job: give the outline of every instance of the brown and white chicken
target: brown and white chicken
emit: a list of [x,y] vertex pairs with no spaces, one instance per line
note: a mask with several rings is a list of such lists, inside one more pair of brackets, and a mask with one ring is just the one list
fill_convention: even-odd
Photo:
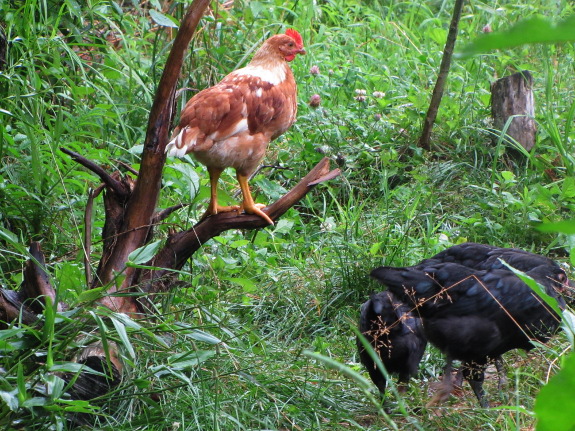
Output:
[[[248,184],[248,178],[255,170],[265,153],[268,144],[286,131],[295,122],[297,109],[297,89],[293,74],[288,64],[299,54],[305,54],[301,35],[293,29],[288,29],[285,34],[276,35],[266,40],[246,67],[233,71],[217,84],[198,93],[188,101],[181,113],[180,121],[166,147],[167,155],[181,157],[191,152],[196,159],[207,167],[210,177],[211,197],[207,215],[230,211],[244,211],[249,214],[257,214],[272,225],[272,219],[261,210],[266,205],[254,203]],[[227,167],[234,167],[243,197],[241,206],[220,207],[217,202],[217,184],[222,171]]]

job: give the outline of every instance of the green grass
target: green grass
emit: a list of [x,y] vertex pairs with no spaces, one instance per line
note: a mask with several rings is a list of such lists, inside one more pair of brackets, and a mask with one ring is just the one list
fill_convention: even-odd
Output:
[[[534,429],[534,397],[559,366],[570,344],[562,333],[547,348],[507,354],[509,389],[500,395],[492,378],[485,385],[497,409],[480,410],[469,387],[440,409],[425,409],[431,383],[438,381],[444,359],[431,347],[422,361],[421,373],[404,398],[405,412],[390,395],[391,408],[383,413],[356,377],[367,378],[356,353],[354,329],[360,304],[378,287],[367,275],[375,265],[409,265],[464,240],[519,247],[564,261],[574,246],[572,236],[536,231],[534,224],[569,219],[575,207],[575,183],[572,176],[574,131],[573,44],[522,46],[454,62],[433,135],[433,153],[423,153],[416,145],[440,62],[452,6],[450,2],[323,1],[314,2],[275,0],[241,1],[202,20],[202,29],[192,42],[179,85],[201,90],[245,62],[262,39],[291,25],[302,32],[308,53],[292,63],[299,90],[298,122],[268,150],[265,163],[290,169],[264,169],[251,183],[261,201],[272,201],[292,186],[325,154],[341,167],[343,176],[317,188],[274,226],[257,232],[228,231],[206,244],[185,266],[180,287],[157,299],[158,315],[153,321],[127,322],[86,302],[82,254],[83,216],[88,190],[98,187],[98,180],[57,150],[63,145],[112,170],[122,161],[137,168],[152,98],[174,35],[153,22],[147,8],[157,9],[159,1],[136,5],[95,1],[86,6],[73,1],[27,1],[0,4],[10,54],[0,78],[0,282],[4,288],[18,289],[29,240],[41,240],[52,282],[71,309],[65,313],[44,312],[47,330],[34,326],[1,330],[0,426],[7,429],[69,429],[68,415],[97,408],[96,430],[239,430]],[[493,145],[489,108],[489,82],[520,69],[532,70],[539,132],[536,149],[526,157],[514,157],[505,145]],[[69,363],[82,346],[98,338],[117,343],[126,367],[119,390],[89,404],[70,401],[53,364],[72,369]],[[159,207],[192,201],[193,205],[171,215],[157,236],[164,239],[169,226],[190,227],[205,210],[208,176],[200,164],[168,159]],[[475,39],[486,24],[497,30],[528,16],[565,17],[574,10],[570,3],[501,1],[466,4],[457,46]],[[103,221],[102,197],[95,202],[92,264],[97,265]],[[161,12],[180,19],[185,5],[174,2]],[[236,190],[232,171],[222,177],[230,201]],[[320,94],[322,104],[316,109],[307,104],[313,94]],[[178,102],[178,110],[193,93],[188,89]],[[356,90],[366,90],[365,101],[356,100]],[[319,67],[319,75],[309,73],[312,66]]]

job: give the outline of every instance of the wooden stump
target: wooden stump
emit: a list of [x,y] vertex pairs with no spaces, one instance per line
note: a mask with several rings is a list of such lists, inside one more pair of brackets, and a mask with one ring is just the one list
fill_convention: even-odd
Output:
[[494,122],[494,128],[499,132],[497,139],[506,126],[507,122],[510,121],[509,126],[505,132],[506,135],[519,143],[525,150],[529,151],[535,146],[536,126],[534,119],[534,99],[532,89],[533,78],[529,71],[522,71],[500,79],[494,82],[491,87],[492,98],[491,101],[492,115]]

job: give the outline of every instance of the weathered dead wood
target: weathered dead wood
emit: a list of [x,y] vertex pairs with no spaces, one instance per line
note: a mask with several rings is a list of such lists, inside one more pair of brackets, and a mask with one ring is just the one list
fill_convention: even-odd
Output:
[[29,309],[25,304],[27,298],[20,292],[1,288],[0,291],[0,329],[4,329],[12,322],[21,322],[26,325],[32,325],[37,319],[36,314],[29,310]]
[[[88,372],[79,374],[70,391],[73,399],[77,399],[90,400],[105,394],[120,383],[122,374],[123,366],[117,355],[118,348],[114,343],[110,343],[107,353],[101,343],[96,343],[85,348],[78,356],[74,358],[74,362],[85,365],[91,369],[104,375],[103,376]],[[67,374],[64,378],[68,381],[76,376]]]
[[57,306],[57,311],[61,311],[66,307],[61,303],[57,302],[56,293],[50,282],[49,277],[45,269],[45,257],[41,250],[40,243],[36,242],[32,242],[29,249],[31,257],[26,263],[24,271],[24,279],[21,288],[22,297],[26,298],[27,304],[31,311],[37,314],[41,313],[45,307],[46,303],[46,298],[50,298],[51,304]]
[[[45,308],[47,296],[51,299],[51,303],[56,305],[57,310],[62,311],[69,307],[58,300],[45,267],[45,257],[38,242],[32,242],[29,249],[30,257],[26,262],[24,270],[24,278],[20,291],[0,289],[0,327],[16,322],[31,325],[37,323],[43,325],[43,321],[38,319],[37,315],[41,314]],[[62,376],[68,382],[75,379],[70,391],[74,399],[81,399],[88,400],[104,394],[119,384],[123,365],[117,356],[117,346],[111,342],[107,352],[101,343],[96,343],[85,348],[74,358],[75,362],[86,365],[91,369],[102,374],[95,374],[91,372],[82,372],[77,375],[73,374],[66,374]]]
[[[51,304],[56,304],[56,293],[51,285],[49,277],[45,269],[45,258],[38,242],[32,242],[29,249],[30,257],[25,264],[23,281],[19,291],[4,289],[0,289],[0,320],[6,324],[17,321],[28,325],[34,323],[37,319],[37,314],[42,313],[46,303],[46,297],[50,298]],[[56,305],[59,312],[66,307],[62,304]]]
[[[98,269],[98,282],[103,285],[110,284],[110,292],[117,290],[113,281],[117,274],[121,274],[125,277],[119,289],[126,290],[133,286],[134,269],[125,267],[129,254],[144,244],[149,232],[159,195],[161,183],[162,171],[166,156],[165,151],[170,126],[172,122],[175,90],[187,48],[199,22],[210,2],[209,0],[194,0],[183,19],[175,39],[156,93],[150,115],[138,177],[133,191],[125,208],[123,221],[113,248],[105,257],[105,261]],[[103,304],[114,310],[132,313],[138,310],[133,297],[119,297],[109,296],[102,300]]]
[[[237,214],[237,212],[226,212],[217,214],[204,219],[190,229],[170,235],[165,245],[148,265],[166,269],[148,270],[143,273],[140,282],[140,287],[143,292],[150,293],[156,293],[170,289],[168,284],[158,281],[172,272],[168,269],[181,269],[187,260],[206,242],[224,231],[232,229],[254,229],[268,227],[267,222],[257,215],[245,214]],[[324,158],[291,190],[277,201],[264,209],[272,220],[276,220],[299,201],[318,184],[336,177],[341,173],[339,169],[330,170],[330,162],[328,158]]]
[[[83,352],[72,360],[75,362],[84,365],[91,370],[85,370],[77,374],[65,373],[61,376],[66,382],[74,381],[68,392],[72,400],[83,400],[90,401],[91,406],[97,406],[99,403],[97,399],[106,395],[120,385],[122,379],[123,365],[116,355],[118,348],[114,343],[110,343],[108,347],[108,355],[100,342],[93,345],[89,346],[82,351]],[[69,422],[75,426],[93,426],[93,415],[86,413],[73,413],[68,416]]]
[[505,131],[505,135],[510,137],[521,145],[525,150],[529,151],[534,147],[536,138],[537,129],[534,117],[535,110],[534,105],[534,98],[532,88],[533,82],[533,78],[530,72],[525,70],[500,79],[494,82],[491,87],[491,109],[494,122],[494,128],[500,133],[493,139],[497,141],[509,121],[508,127]]

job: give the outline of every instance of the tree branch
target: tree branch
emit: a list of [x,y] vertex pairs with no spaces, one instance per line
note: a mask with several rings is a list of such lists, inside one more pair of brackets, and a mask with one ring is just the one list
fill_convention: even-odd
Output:
[[96,174],[104,182],[108,188],[112,189],[121,199],[125,199],[129,195],[129,190],[127,190],[122,182],[116,179],[108,173],[100,166],[77,153],[61,146],[60,150],[66,154],[72,157],[72,159]]
[[[163,268],[180,269],[191,256],[206,242],[224,231],[232,229],[254,229],[268,227],[267,222],[257,215],[243,214],[238,215],[237,212],[226,212],[211,216],[201,221],[190,229],[171,235],[164,246],[148,265]],[[329,158],[324,158],[291,190],[277,201],[263,210],[269,215],[272,220],[276,220],[299,201],[319,183],[335,178],[342,172],[338,169],[329,170]],[[155,293],[168,289],[167,285],[155,282],[160,278],[172,272],[168,269],[146,270],[143,274],[140,287],[144,292]]]

